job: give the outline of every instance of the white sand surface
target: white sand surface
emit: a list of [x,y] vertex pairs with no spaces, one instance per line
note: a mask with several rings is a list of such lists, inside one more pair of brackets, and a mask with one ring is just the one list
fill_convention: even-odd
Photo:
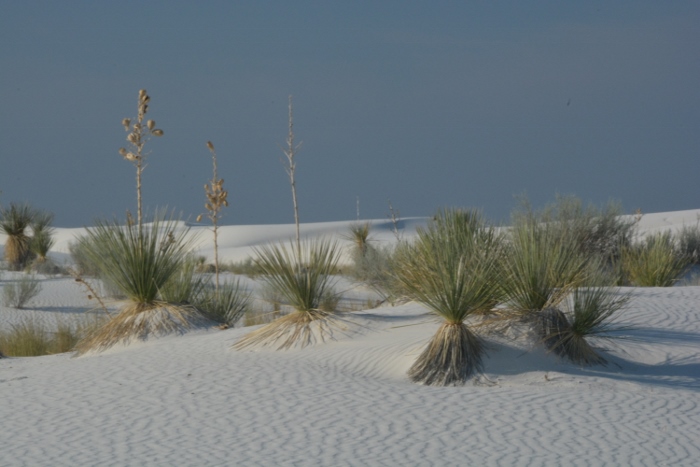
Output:
[[[626,289],[633,299],[618,321],[631,327],[615,345],[606,349],[609,367],[579,368],[520,341],[487,336],[490,347],[483,377],[462,387],[435,388],[410,383],[404,374],[439,325],[420,305],[389,306],[347,314],[355,324],[332,341],[297,351],[234,351],[229,347],[252,328],[202,329],[179,336],[168,336],[77,358],[67,354],[42,357],[0,359],[0,418],[4,427],[0,442],[0,466],[73,466],[260,465],[264,466],[485,465],[602,465],[683,466],[700,465],[700,286]],[[92,306],[82,289],[69,278],[45,278],[42,291],[27,311],[0,307],[0,327],[29,314],[45,320],[82,312]],[[225,246],[237,258],[260,241],[280,240],[293,234],[293,226],[277,226],[279,232],[268,231],[268,226],[248,227],[224,227]],[[697,211],[644,216],[644,229],[673,228],[696,221]],[[307,235],[343,235],[348,223],[308,226]],[[385,225],[386,242],[394,236]],[[407,234],[425,219],[414,221]],[[3,281],[15,279],[5,271]]]

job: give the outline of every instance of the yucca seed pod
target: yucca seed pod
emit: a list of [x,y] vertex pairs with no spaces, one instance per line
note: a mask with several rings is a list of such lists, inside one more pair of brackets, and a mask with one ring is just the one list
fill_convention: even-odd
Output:
[[141,99],[145,96],[147,95],[147,91],[145,89],[141,89],[140,91],[139,89],[139,98]]
[[196,219],[197,224],[198,223],[201,222],[202,218],[202,214],[199,214]]
[[147,126],[149,130],[153,130],[155,126],[155,121],[153,120],[148,120],[147,122]]
[[136,144],[137,142],[137,135],[134,133],[130,133],[127,137],[127,141],[128,141],[131,143]]
[[210,141],[208,141],[207,144],[208,149],[212,151],[214,151],[214,146],[212,142]]
[[127,131],[129,130],[130,122],[131,122],[130,118],[125,118],[122,120],[122,124],[124,127],[126,132]]
[[152,131],[152,133],[153,135],[158,137],[163,136],[164,132],[162,131],[164,130],[156,129]]
[[125,156],[127,152],[125,148],[124,149],[123,147],[119,149],[119,151],[120,155]]

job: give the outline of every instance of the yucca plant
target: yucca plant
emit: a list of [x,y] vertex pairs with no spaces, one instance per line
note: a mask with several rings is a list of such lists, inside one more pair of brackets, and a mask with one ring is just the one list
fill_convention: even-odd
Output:
[[34,209],[27,203],[20,204],[14,203],[10,203],[9,207],[5,208],[0,206],[0,228],[7,236],[4,251],[6,261],[10,270],[19,270],[23,269],[30,255],[30,238],[26,233],[26,229],[31,223],[34,217]]
[[352,223],[349,228],[350,232],[347,238],[353,242],[353,256],[356,257],[364,258],[370,246],[369,242],[370,240],[369,236],[370,234],[371,226],[370,222],[366,222],[362,223]]
[[53,238],[54,230],[51,226],[54,214],[46,211],[36,211],[31,222],[32,235],[29,246],[30,250],[36,257],[35,261],[40,264],[46,262],[48,253],[55,243],[55,239]]
[[256,263],[263,272],[263,279],[271,289],[275,290],[294,311],[245,336],[233,346],[238,350],[256,346],[278,345],[278,350],[289,348],[296,345],[304,347],[319,340],[323,341],[332,336],[340,321],[332,311],[322,309],[321,304],[332,292],[335,279],[332,274],[336,269],[340,256],[340,250],[338,244],[329,240],[302,241],[297,248],[296,242],[290,242],[289,246],[282,244],[265,246],[256,250]]
[[607,361],[587,340],[591,338],[611,340],[617,337],[616,333],[624,328],[614,322],[615,315],[626,306],[630,298],[629,294],[621,294],[617,289],[606,287],[575,288],[567,304],[567,312],[563,320],[559,317],[549,321],[550,326],[541,338],[548,341],[546,347],[552,352],[576,364],[584,366],[595,365],[607,365]]
[[589,259],[582,254],[574,236],[560,235],[557,227],[550,224],[542,224],[533,219],[520,219],[511,229],[504,264],[505,275],[501,283],[504,296],[510,312],[519,318],[527,318],[531,315],[547,308],[556,307],[567,295],[571,290],[585,282],[589,271]]
[[677,251],[671,231],[648,236],[643,242],[623,249],[622,256],[622,268],[624,276],[632,285],[643,287],[670,287],[688,270],[690,259]]
[[481,371],[484,348],[483,341],[467,322],[470,317],[487,312],[498,299],[499,258],[501,253],[501,240],[493,228],[487,227],[479,214],[473,211],[444,210],[439,212],[434,221],[427,230],[418,230],[418,238],[414,244],[401,246],[397,254],[395,274],[411,298],[427,307],[444,321],[425,349],[407,372],[411,380],[428,385],[462,385],[472,376]]
[[570,322],[561,310],[560,305],[570,292],[587,283],[591,278],[591,271],[600,269],[601,261],[599,257],[586,256],[580,248],[577,237],[573,235],[563,235],[559,226],[549,223],[543,224],[532,218],[526,219],[520,218],[510,230],[510,240],[504,262],[504,275],[501,285],[506,306],[503,318],[516,323],[522,323],[528,326],[541,344],[549,351],[559,353],[560,334],[570,328]]
[[186,238],[188,230],[178,226],[176,222],[157,216],[151,225],[140,228],[131,224],[124,226],[116,222],[99,222],[93,227],[87,229],[87,235],[80,240],[85,253],[100,270],[100,274],[123,293],[127,298],[126,304],[105,325],[82,340],[76,348],[81,353],[93,350],[102,350],[120,342],[126,343],[135,338],[145,339],[151,335],[160,335],[173,332],[182,332],[204,321],[202,314],[193,306],[167,302],[159,298],[160,289],[181,269],[194,238]]

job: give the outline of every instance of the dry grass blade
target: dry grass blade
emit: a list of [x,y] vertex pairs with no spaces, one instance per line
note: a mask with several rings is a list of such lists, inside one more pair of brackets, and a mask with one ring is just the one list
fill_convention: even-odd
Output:
[[258,348],[279,344],[275,350],[284,350],[296,347],[303,348],[309,345],[323,343],[334,338],[335,332],[344,330],[346,321],[339,318],[330,312],[318,310],[312,310],[304,312],[295,311],[276,320],[246,335],[232,347],[237,350],[242,350]]
[[196,308],[191,306],[175,305],[164,302],[155,301],[150,303],[131,303],[121,309],[119,313],[104,325],[89,334],[76,345],[75,349],[80,355],[92,351],[101,351],[120,343],[127,344],[135,339],[143,340],[150,336],[160,336],[173,333],[181,333],[203,324],[207,321]]

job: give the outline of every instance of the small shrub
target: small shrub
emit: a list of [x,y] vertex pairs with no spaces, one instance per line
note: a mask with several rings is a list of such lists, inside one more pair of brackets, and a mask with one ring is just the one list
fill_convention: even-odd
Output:
[[41,282],[33,276],[24,276],[17,281],[5,283],[3,287],[3,299],[5,306],[20,309],[24,308],[28,301],[32,299],[38,295],[42,289]]
[[643,287],[670,287],[688,270],[689,262],[687,256],[677,251],[671,231],[667,231],[646,237],[644,241],[638,244],[625,248],[622,253],[622,269],[626,280],[633,285]]
[[191,304],[197,302],[200,296],[204,291],[209,281],[207,277],[197,272],[198,268],[198,259],[188,254],[179,270],[171,276],[169,280],[159,289],[160,298],[164,301],[172,303]]
[[79,340],[93,329],[102,324],[104,318],[92,317],[84,317],[74,320],[57,320],[55,330],[51,331],[45,325],[30,318],[24,320],[7,331],[0,331],[0,353],[6,356],[21,357],[40,356],[67,352],[72,351]]
[[250,303],[250,294],[245,291],[241,286],[239,281],[233,282],[225,282],[221,283],[218,289],[210,287],[206,287],[200,295],[195,304],[206,316],[214,321],[230,326],[234,326],[247,311]]
[[695,226],[690,226],[684,225],[678,233],[677,235],[678,243],[678,248],[680,252],[691,264],[698,265],[700,264],[700,225],[696,224]]

